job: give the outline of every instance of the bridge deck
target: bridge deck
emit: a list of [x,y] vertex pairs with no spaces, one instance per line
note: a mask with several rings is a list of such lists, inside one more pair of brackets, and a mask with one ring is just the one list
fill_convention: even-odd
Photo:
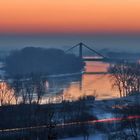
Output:
[[84,72],[85,75],[99,75],[97,74],[102,75],[109,74],[109,72]]
[[104,58],[83,58],[84,61],[110,61],[110,59]]

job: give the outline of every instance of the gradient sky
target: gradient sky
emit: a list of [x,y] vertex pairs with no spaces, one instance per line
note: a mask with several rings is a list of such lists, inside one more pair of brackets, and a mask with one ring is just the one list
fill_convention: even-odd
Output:
[[65,32],[122,32],[140,32],[140,0],[0,0],[0,32],[17,32],[24,33],[29,32],[27,33],[42,32],[48,33]]
[[[7,40],[11,39],[8,35],[19,35],[26,38],[28,37],[25,35],[35,35],[42,36],[43,34],[52,36],[48,37],[53,41],[53,36],[65,36],[65,34],[71,34],[69,35],[77,34],[77,37],[80,38],[79,34],[81,35],[91,34],[89,35],[96,34],[127,34],[131,35],[140,33],[140,0],[0,0],[0,36],[6,36]],[[0,46],[6,46],[2,38],[3,43],[0,43]],[[15,45],[15,38],[12,45]],[[25,41],[25,45],[31,45],[27,44]],[[35,42],[31,44],[36,45]],[[16,41],[20,42],[19,40]]]

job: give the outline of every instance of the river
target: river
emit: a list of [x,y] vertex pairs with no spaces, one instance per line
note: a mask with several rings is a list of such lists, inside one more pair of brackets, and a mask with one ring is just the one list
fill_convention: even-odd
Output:
[[53,99],[51,100],[56,100],[56,98],[53,98],[54,97],[59,97],[59,99],[62,98],[66,100],[73,100],[77,99],[86,95],[95,95],[97,100],[106,99],[112,98],[119,97],[119,93],[117,90],[117,89],[112,88],[112,84],[111,75],[107,73],[106,73],[110,65],[109,63],[99,62],[93,61],[95,62],[86,62],[85,71],[85,73],[81,75],[77,76],[72,76],[52,78],[49,79],[47,85],[49,90],[50,96]]
[[[107,71],[110,65],[111,64],[97,61],[87,61],[85,67],[85,73],[71,76],[66,76],[50,77],[46,83],[46,84],[48,91],[46,95],[44,97],[44,103],[49,102],[59,102],[63,100],[75,100],[79,98],[84,96],[91,95],[96,96],[96,100],[99,100],[113,98],[119,97],[119,93],[117,89],[112,88],[112,85],[111,76]],[[1,75],[4,75],[3,72],[4,71],[1,71]]]

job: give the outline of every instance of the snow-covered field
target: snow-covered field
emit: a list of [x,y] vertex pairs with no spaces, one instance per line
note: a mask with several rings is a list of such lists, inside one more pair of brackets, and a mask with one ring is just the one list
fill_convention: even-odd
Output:
[[[125,105],[130,104],[134,104],[132,105],[136,104],[137,98],[139,99],[140,95],[133,95],[135,96],[130,96],[122,98],[114,99],[112,99],[104,101],[95,101],[95,102],[92,106],[91,110],[91,114],[95,115],[98,119],[107,119],[116,117],[116,114],[114,114],[112,107],[116,105],[124,106]],[[97,133],[93,134],[91,134],[88,138],[88,140],[108,140],[108,138],[107,134]],[[72,137],[61,139],[59,140],[85,140],[83,135],[78,137]]]

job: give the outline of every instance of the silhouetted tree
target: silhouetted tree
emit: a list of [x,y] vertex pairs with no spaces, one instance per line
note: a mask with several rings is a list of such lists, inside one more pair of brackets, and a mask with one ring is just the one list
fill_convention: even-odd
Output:
[[32,81],[34,88],[34,90],[36,98],[36,103],[39,104],[41,103],[42,99],[42,98],[46,93],[47,89],[46,88],[46,84],[45,86],[46,81],[47,80],[43,79],[41,74],[32,74]]
[[28,104],[32,104],[35,92],[34,93],[34,88],[33,81],[31,80],[27,81],[26,81],[24,85],[25,90],[27,97],[27,101],[30,103]]
[[21,95],[22,84],[23,80],[22,82],[22,77],[19,75],[18,75],[14,77],[12,82],[11,85],[14,91],[14,95],[16,104],[18,104],[18,101]]

